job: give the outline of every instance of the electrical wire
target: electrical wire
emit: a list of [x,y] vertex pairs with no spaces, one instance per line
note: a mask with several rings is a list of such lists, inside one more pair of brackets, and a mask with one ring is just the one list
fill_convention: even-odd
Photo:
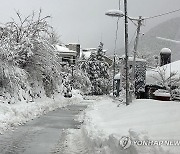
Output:
[[[176,9],[176,10],[171,11],[157,15],[143,18],[140,20],[144,21],[155,18],[166,15],[180,11],[180,9]],[[136,21],[139,19],[135,19],[128,17],[128,18],[137,28],[137,24],[133,21],[136,20]]]
[[178,10],[175,10],[164,13],[157,15],[149,17],[143,18],[142,20],[152,19],[155,18],[166,15],[180,11],[180,9],[176,9]]
[[131,18],[127,18],[137,27],[138,26]]
[[[180,11],[180,9],[176,9],[176,10],[171,11],[157,15],[153,16],[140,19],[141,21],[145,21],[151,19],[159,17],[170,14]],[[137,22],[137,19],[136,19],[129,18],[132,23],[137,27],[137,24],[132,20],[136,20]],[[132,40],[131,40],[129,44],[129,45],[133,42],[131,42],[133,39],[134,36],[133,35]],[[135,31],[135,34],[134,35],[137,33]],[[139,19],[138,18],[138,20],[139,20]],[[137,32],[137,29],[136,30]]]

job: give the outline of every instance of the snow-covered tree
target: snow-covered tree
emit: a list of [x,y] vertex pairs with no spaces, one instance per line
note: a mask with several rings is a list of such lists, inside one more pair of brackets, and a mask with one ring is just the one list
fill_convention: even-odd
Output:
[[75,89],[79,89],[80,90],[85,94],[89,94],[91,89],[92,85],[87,75],[81,70],[76,68],[73,72],[73,75],[70,76],[70,80],[73,82],[71,83],[73,88]]
[[157,84],[162,87],[165,88],[165,89],[170,91],[170,87],[171,88],[179,87],[180,83],[180,77],[177,76],[177,72],[167,72],[167,67],[165,66],[161,66],[163,67],[156,67],[158,68],[154,71],[158,74],[151,77],[155,79],[156,79]]
[[[0,67],[1,73],[1,91],[7,92],[14,96],[22,89],[27,92],[33,97],[36,95],[33,88],[37,88],[39,84],[42,87],[46,95],[50,97],[54,92],[54,91],[58,89],[57,84],[61,81],[60,77],[61,69],[58,59],[56,52],[53,46],[53,43],[57,43],[58,40],[54,32],[52,27],[48,24],[47,19],[51,17],[49,16],[42,17],[42,12],[41,9],[36,17],[35,11],[30,15],[24,18],[23,19],[19,12],[16,12],[17,16],[19,20],[17,21],[13,20],[3,25],[0,30],[0,57],[2,64]],[[43,91],[39,90],[39,95]]]
[[110,83],[109,76],[108,72],[109,66],[107,62],[105,62],[105,60],[103,56],[103,43],[100,43],[97,53],[93,52],[91,52],[89,59],[85,60],[81,63],[80,68],[86,73],[88,77],[91,82],[92,85],[91,90],[91,94],[97,95],[104,94],[110,93],[109,92]]

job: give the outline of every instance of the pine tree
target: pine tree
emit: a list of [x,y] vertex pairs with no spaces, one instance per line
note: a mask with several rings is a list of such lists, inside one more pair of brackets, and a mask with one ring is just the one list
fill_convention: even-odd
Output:
[[91,52],[90,58],[82,62],[81,66],[80,66],[82,70],[86,73],[88,77],[91,82],[92,85],[91,90],[91,94],[96,95],[108,94],[109,92],[109,82],[110,84],[109,78],[109,74],[108,72],[109,66],[107,62],[105,62],[103,50],[103,44],[104,43],[100,42],[97,53],[93,52]]

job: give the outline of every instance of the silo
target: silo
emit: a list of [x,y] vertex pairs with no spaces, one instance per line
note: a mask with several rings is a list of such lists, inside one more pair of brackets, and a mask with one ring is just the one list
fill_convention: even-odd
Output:
[[160,52],[160,66],[167,65],[165,64],[171,63],[171,50],[168,48],[163,48]]

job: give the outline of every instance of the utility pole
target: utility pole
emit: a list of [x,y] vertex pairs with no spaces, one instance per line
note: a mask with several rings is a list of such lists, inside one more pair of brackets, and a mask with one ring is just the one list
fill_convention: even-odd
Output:
[[116,65],[116,62],[115,55],[114,53],[113,64],[113,96],[115,96],[115,83],[114,79],[115,75],[115,71],[116,67],[115,69]]
[[142,23],[142,18],[143,17],[139,16],[137,30],[137,32],[135,40],[134,48],[133,63],[132,77],[132,81],[134,90],[133,90],[135,94],[135,76],[136,62],[137,49],[138,45],[139,38],[140,30]]
[[126,78],[125,76],[126,82],[126,105],[129,105],[129,85],[128,78],[129,70],[128,66],[129,68],[128,63],[128,22],[127,7],[127,0],[124,0],[124,6],[125,20],[125,62],[126,76],[125,74]]

